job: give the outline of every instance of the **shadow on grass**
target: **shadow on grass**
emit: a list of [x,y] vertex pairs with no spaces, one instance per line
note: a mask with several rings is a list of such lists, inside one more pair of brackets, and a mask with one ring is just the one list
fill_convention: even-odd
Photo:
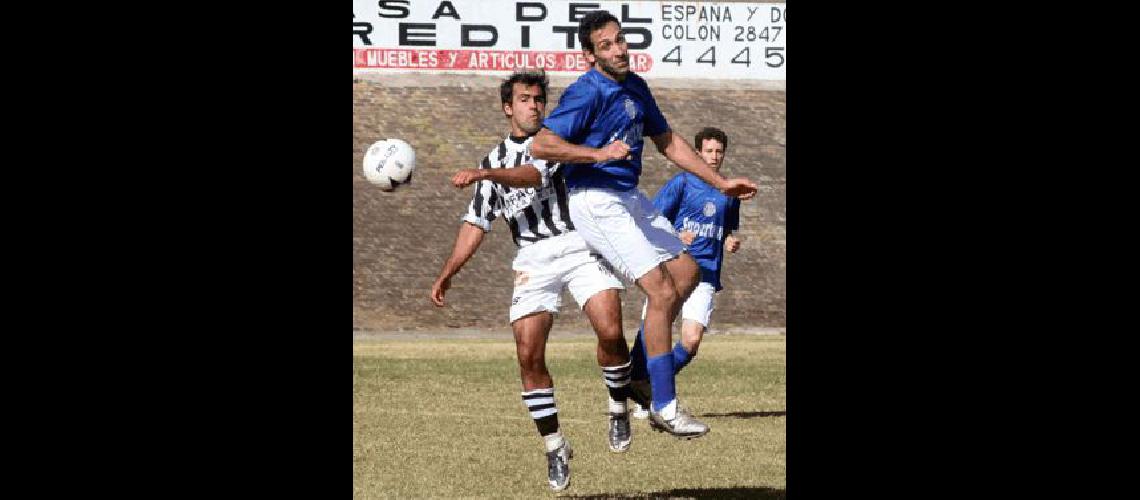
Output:
[[746,418],[771,417],[786,416],[786,411],[753,411],[749,412],[739,412],[717,413],[705,413],[697,415],[699,417],[732,417],[746,419]]
[[643,494],[615,495],[600,494],[596,495],[568,496],[559,496],[559,498],[590,499],[633,498],[667,499],[678,498],[706,499],[719,498],[740,498],[774,500],[786,500],[786,490],[763,487],[732,487],[730,488],[709,488],[677,489]]

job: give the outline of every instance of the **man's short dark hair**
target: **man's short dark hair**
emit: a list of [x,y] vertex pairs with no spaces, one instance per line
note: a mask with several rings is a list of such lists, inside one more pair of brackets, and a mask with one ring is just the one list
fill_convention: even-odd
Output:
[[508,79],[504,80],[500,87],[501,101],[504,104],[512,102],[513,94],[513,85],[521,82],[524,86],[539,85],[542,91],[544,97],[547,95],[548,79],[545,73],[542,69],[527,69],[514,72]]
[[715,140],[721,143],[725,151],[727,151],[728,145],[728,139],[726,134],[722,130],[712,127],[705,127],[696,134],[694,141],[694,147],[699,152],[702,148],[704,140],[709,139]]
[[594,46],[590,38],[591,33],[602,28],[607,24],[611,22],[617,23],[620,30],[620,21],[606,10],[590,11],[580,21],[577,34],[579,42],[583,50],[594,53]]

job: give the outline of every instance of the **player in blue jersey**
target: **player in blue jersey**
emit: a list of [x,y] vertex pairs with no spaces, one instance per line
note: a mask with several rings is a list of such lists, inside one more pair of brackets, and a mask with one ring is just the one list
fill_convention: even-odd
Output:
[[[739,228],[739,200],[725,195],[690,173],[682,172],[670,179],[658,192],[653,201],[656,208],[672,222],[681,240],[700,267],[700,282],[682,307],[681,339],[673,346],[674,373],[679,373],[697,354],[701,340],[710,323],[711,314],[715,307],[715,294],[723,289],[720,278],[725,252],[734,253],[740,248],[740,241],[731,233]],[[719,129],[707,127],[696,133],[694,143],[701,158],[713,169],[719,172],[724,159],[728,143],[727,135]],[[648,378],[642,331],[639,330],[631,354],[633,367],[631,376],[634,381]],[[646,418],[649,414],[638,405],[632,414],[639,418]]]
[[617,19],[607,11],[593,11],[581,18],[577,35],[585,58],[592,67],[565,90],[556,109],[546,118],[533,143],[532,154],[537,158],[565,163],[571,220],[589,247],[603,256],[612,266],[641,289],[649,299],[644,327],[650,387],[630,385],[635,400],[646,406],[651,395],[650,423],[653,427],[687,439],[707,434],[709,428],[686,411],[677,403],[672,352],[671,327],[683,303],[699,283],[698,263],[686,253],[671,223],[659,213],[646,196],[637,189],[645,135],[666,158],[730,196],[748,199],[756,193],[756,185],[745,178],[727,180],[705,164],[684,138],[672,133],[645,81],[629,70],[628,46]]

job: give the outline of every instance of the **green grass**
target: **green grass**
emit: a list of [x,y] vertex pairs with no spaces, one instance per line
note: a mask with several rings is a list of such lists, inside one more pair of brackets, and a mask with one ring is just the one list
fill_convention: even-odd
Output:
[[[533,498],[554,496],[546,484],[542,442],[519,396],[521,388],[513,343],[509,337],[502,340],[417,340],[353,341],[353,499],[403,497]],[[731,498],[785,498],[786,393],[785,386],[785,336],[706,336],[698,357],[676,379],[682,403],[712,428],[708,435],[687,442],[651,430],[645,421],[633,419],[633,444],[626,454],[613,454],[606,449],[606,394],[591,337],[553,338],[547,348],[547,362],[555,382],[561,429],[575,450],[570,487],[558,496],[584,498],[630,497]]]

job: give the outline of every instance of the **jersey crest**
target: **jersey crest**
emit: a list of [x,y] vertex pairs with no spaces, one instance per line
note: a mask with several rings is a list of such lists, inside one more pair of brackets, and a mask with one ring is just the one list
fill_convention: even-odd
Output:
[[630,120],[632,120],[636,117],[637,109],[635,104],[630,98],[626,97],[624,101],[624,108]]
[[703,208],[703,215],[707,217],[711,217],[715,215],[717,211],[716,206],[712,201],[706,201]]

